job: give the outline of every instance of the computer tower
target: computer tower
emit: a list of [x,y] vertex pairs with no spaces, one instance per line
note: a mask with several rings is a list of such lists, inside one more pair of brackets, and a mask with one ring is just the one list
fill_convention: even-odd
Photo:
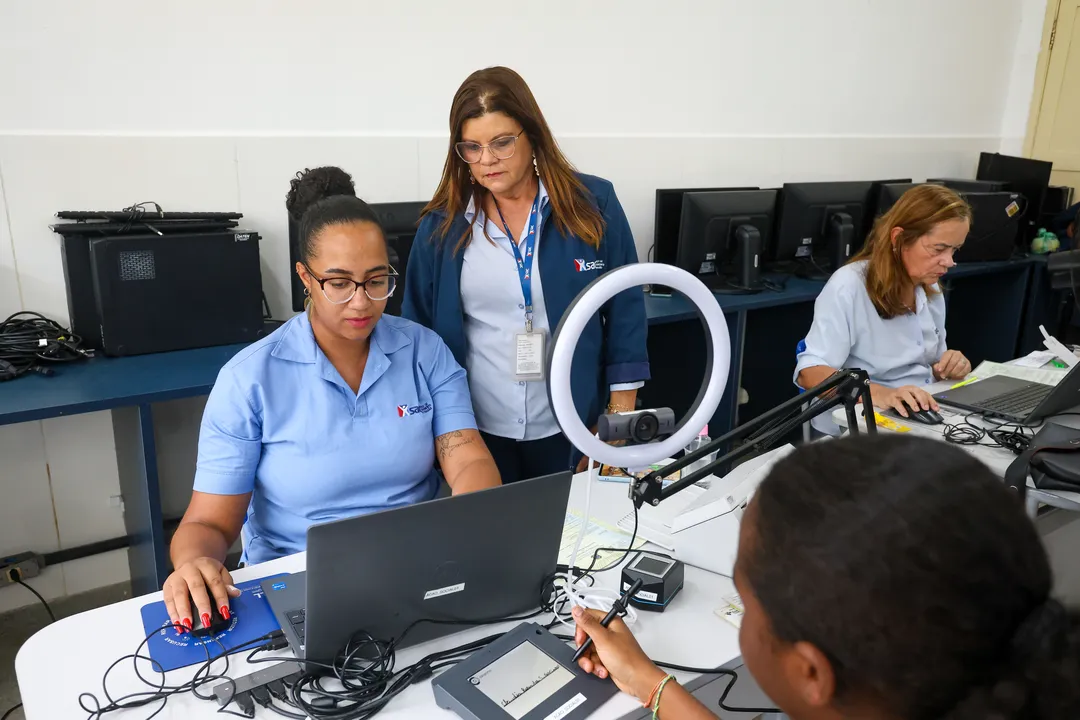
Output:
[[[259,235],[252,231],[229,231],[169,236],[139,235],[90,238],[86,246],[86,265],[75,265],[76,253],[66,253],[65,269],[69,282],[69,303],[77,306],[80,330],[75,330],[92,346],[113,357],[250,342],[264,335]],[[91,288],[93,302],[85,306],[87,286]]]

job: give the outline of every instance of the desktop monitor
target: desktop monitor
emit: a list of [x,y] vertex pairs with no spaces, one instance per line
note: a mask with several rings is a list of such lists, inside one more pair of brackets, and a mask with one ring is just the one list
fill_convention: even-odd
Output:
[[905,182],[907,183],[891,183],[881,186],[875,207],[875,218],[880,217],[889,211],[907,191],[919,185],[918,183]]
[[[379,217],[387,241],[390,264],[399,272],[397,288],[394,294],[387,302],[386,313],[394,315],[400,315],[407,262],[421,213],[427,202],[372,203],[371,207]],[[288,220],[292,298],[293,311],[299,312],[304,309],[304,285],[295,271],[295,266],[299,259],[298,223],[290,216]]]
[[912,178],[900,178],[895,179],[872,181],[868,204],[868,210],[865,214],[864,221],[863,236],[868,236],[879,213],[872,212],[881,206],[885,186],[898,185],[912,185]]
[[976,175],[981,180],[1006,182],[1010,189],[1020,194],[1026,199],[1020,219],[1020,231],[1017,242],[1026,248],[1036,234],[1053,167],[1051,162],[992,153],[982,152]]
[[718,188],[656,189],[654,240],[652,261],[673,265],[677,264],[678,243],[683,196],[688,193],[758,190],[758,187],[722,187]]
[[732,294],[758,292],[761,288],[761,256],[772,226],[778,192],[774,190],[689,192],[683,195],[677,251],[677,265],[700,279],[715,292]]
[[1002,181],[997,181],[978,179],[941,178],[937,179],[928,179],[927,184],[938,184],[943,185],[958,192],[1000,192],[1012,189],[1010,183]]
[[860,248],[864,240],[864,222],[872,186],[872,182],[819,182],[815,183],[788,183],[784,185],[780,203],[779,226],[773,259],[781,262],[795,260],[799,265],[796,271],[801,276],[822,279],[841,266]]
[[958,262],[977,262],[1009,260],[1013,254],[1020,226],[1023,197],[1016,192],[997,192],[981,193],[974,192],[960,194],[972,208],[972,221],[966,241],[962,248],[955,253],[954,260]]

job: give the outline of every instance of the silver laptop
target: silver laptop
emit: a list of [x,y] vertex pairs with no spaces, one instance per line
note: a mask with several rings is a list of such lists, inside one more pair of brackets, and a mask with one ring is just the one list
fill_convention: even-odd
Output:
[[[264,580],[261,587],[296,657],[328,664],[358,630],[386,642],[408,632],[396,647],[404,647],[454,633],[481,621],[516,615],[539,607],[543,581],[555,571],[573,474],[566,472],[471,493],[311,526],[307,533],[307,572]],[[451,624],[429,623],[420,620],[455,621]]]

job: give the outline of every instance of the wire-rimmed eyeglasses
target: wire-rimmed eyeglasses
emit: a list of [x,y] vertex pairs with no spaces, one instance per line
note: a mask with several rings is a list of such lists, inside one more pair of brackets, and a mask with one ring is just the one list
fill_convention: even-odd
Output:
[[465,141],[455,143],[454,147],[460,158],[469,165],[479,162],[482,158],[483,152],[486,148],[496,160],[509,160],[516,152],[516,140],[525,131],[523,129],[515,135],[509,135],[496,138],[486,145],[482,145],[478,143]]

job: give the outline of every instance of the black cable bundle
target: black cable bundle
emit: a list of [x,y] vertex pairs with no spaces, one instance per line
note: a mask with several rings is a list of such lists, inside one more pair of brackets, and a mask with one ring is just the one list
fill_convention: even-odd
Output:
[[93,351],[81,349],[82,339],[57,323],[36,312],[25,311],[15,313],[0,323],[0,381],[13,379],[31,371],[52,375],[51,364],[76,361],[92,357]]

